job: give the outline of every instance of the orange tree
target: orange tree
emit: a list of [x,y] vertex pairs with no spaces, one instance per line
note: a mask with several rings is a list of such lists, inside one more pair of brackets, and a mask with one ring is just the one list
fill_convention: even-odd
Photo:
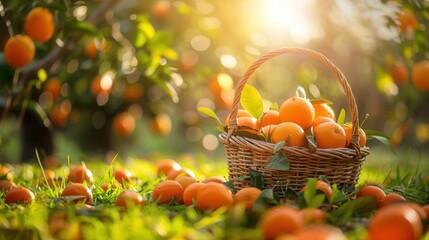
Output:
[[391,135],[391,140],[394,146],[399,146],[403,143],[408,146],[421,147],[428,143],[429,139],[429,113],[427,110],[427,105],[429,101],[429,63],[428,61],[429,45],[427,41],[429,34],[427,30],[429,26],[428,16],[429,6],[425,3],[418,1],[399,0],[397,1],[383,1],[386,6],[393,10],[391,14],[386,14],[387,24],[387,29],[392,33],[392,37],[388,39],[383,39],[384,44],[380,48],[381,54],[375,56],[374,59],[375,72],[377,73],[377,87],[388,99],[391,104],[390,110],[388,114],[388,121],[385,126],[387,133]]
[[80,1],[10,0],[0,2],[0,109],[1,115],[0,124],[9,119],[16,121],[21,128],[23,144],[22,149],[22,160],[35,159],[35,147],[44,160],[54,153],[53,134],[57,131],[68,132],[68,137],[76,137],[77,143],[85,149],[105,150],[111,147],[112,137],[126,138],[133,132],[136,121],[142,116],[143,111],[147,117],[155,116],[163,100],[177,102],[177,91],[180,87],[175,80],[181,77],[173,71],[178,55],[171,47],[174,37],[172,31],[160,31],[153,25],[162,20],[162,9],[152,13],[136,1],[107,0],[103,1]]

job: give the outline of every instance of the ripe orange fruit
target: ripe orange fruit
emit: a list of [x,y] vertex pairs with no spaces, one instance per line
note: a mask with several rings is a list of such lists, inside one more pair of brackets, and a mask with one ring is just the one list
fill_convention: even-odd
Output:
[[401,85],[406,84],[408,81],[408,74],[409,74],[408,70],[405,65],[401,62],[395,62],[389,67],[389,71],[388,69],[390,75],[396,84]]
[[101,93],[103,93],[107,94],[111,92],[112,88],[112,84],[113,84],[110,78],[105,78],[101,75],[98,75],[91,79],[90,87],[91,93],[95,96],[96,96]]
[[179,177],[175,179],[182,187],[185,191],[186,189],[190,184],[195,183],[198,181],[194,178],[189,176],[181,176],[183,177]]
[[158,183],[154,188],[152,197],[153,201],[160,205],[165,204],[169,204],[172,202],[182,203],[183,201],[183,188],[177,181],[171,180],[166,180],[166,181]]
[[4,203],[10,205],[10,204],[21,203],[28,205],[32,203],[35,197],[32,191],[26,188],[22,187],[13,187],[13,188],[9,190],[6,194],[4,198]]
[[84,181],[88,183],[92,183],[93,181],[93,176],[91,171],[85,167],[83,166],[76,166],[71,168],[67,179],[70,184],[70,182],[77,183],[83,183]]
[[154,2],[151,8],[151,14],[154,18],[155,19],[159,21],[163,21],[167,19],[171,14],[171,5],[170,1],[164,0],[158,0]]
[[215,210],[221,207],[226,207],[228,208],[232,206],[234,202],[233,196],[232,194],[225,185],[213,182],[209,182],[202,186],[197,195],[196,200],[196,207],[201,210]]
[[127,171],[129,170],[122,169],[118,169],[114,171],[113,175],[116,180],[123,185],[124,185],[125,182],[129,182],[132,176],[131,172]]
[[224,184],[224,180],[222,178],[218,177],[207,177],[209,178],[205,178],[203,181],[203,183],[214,182],[222,184]]
[[[346,136],[346,142],[345,146],[348,147],[351,141],[352,133],[352,126],[350,123],[346,123],[342,125],[343,130],[344,129]],[[365,147],[367,139],[366,134],[362,128],[359,128],[358,132],[359,136],[359,146],[361,147]]]
[[26,17],[24,24],[24,29],[27,35],[31,37],[33,40],[38,41],[43,43],[49,41],[52,37],[54,35],[55,27],[54,17],[52,13],[46,8],[40,7],[36,7],[31,10]]
[[119,135],[123,136],[127,136],[131,134],[134,131],[135,127],[135,120],[131,114],[127,112],[122,112],[114,117],[113,122],[113,128],[115,132]]
[[320,148],[342,148],[346,146],[346,135],[344,129],[338,124],[334,122],[325,122],[320,124],[315,128],[313,129],[314,133],[314,137],[317,143],[317,147]]
[[285,145],[288,146],[304,146],[305,142],[305,135],[304,131],[298,124],[291,122],[282,122],[273,129],[271,136],[271,142],[273,143],[277,143],[281,141],[285,141]]
[[237,118],[237,123],[239,132],[240,131],[245,131],[254,134],[258,134],[259,124],[257,123],[257,119],[252,117],[244,117],[246,116]]
[[404,204],[394,204],[381,209],[375,213],[375,214],[370,220],[368,224],[368,235],[369,239],[374,240],[391,239],[389,240],[412,239],[418,239],[422,236],[423,230],[420,217],[416,210],[411,207]]
[[327,117],[335,121],[335,114],[333,110],[330,106],[329,104],[325,103],[314,103],[312,104],[315,112],[315,118],[320,117]]
[[272,142],[272,140],[271,140],[274,130],[277,126],[278,125],[268,125],[261,128],[261,135],[266,138],[264,139],[269,142]]
[[13,174],[12,170],[8,167],[3,165],[0,165],[0,178],[11,179],[13,175]]
[[107,45],[106,40],[104,39],[100,40],[96,38],[94,38],[87,42],[86,46],[85,47],[85,56],[89,57],[87,58],[92,58],[92,59],[97,57],[97,53],[106,49]]
[[203,183],[198,182],[190,184],[184,191],[183,194],[183,201],[186,206],[191,206],[194,202],[200,189],[206,184],[204,183]]
[[158,134],[163,135],[169,135],[172,129],[172,121],[170,116],[164,113],[162,113],[155,116],[155,117],[150,120],[150,126],[152,131]]
[[107,183],[103,183],[99,186],[103,189],[104,192],[108,191],[109,188],[116,188],[119,186],[115,183],[111,184]]
[[372,186],[368,185],[369,186],[365,186],[359,189],[356,195],[357,198],[365,196],[369,196],[374,198],[375,199],[377,203],[377,207],[380,207],[383,201],[386,196],[385,192],[380,188],[376,186]]
[[236,192],[234,196],[234,202],[240,204],[244,204],[247,210],[250,210],[253,206],[255,202],[260,195],[261,194],[261,190],[257,188],[253,187],[245,187]]
[[34,43],[31,38],[26,35],[17,34],[17,35],[10,37],[7,41],[4,48],[4,55],[5,59],[9,65],[16,68],[23,67],[27,65],[33,61],[35,54],[35,47]]
[[0,180],[0,192],[7,191],[8,191],[14,187],[16,187],[16,184],[12,181],[4,179],[5,180]]
[[159,176],[166,175],[172,170],[180,170],[181,168],[180,164],[175,161],[171,159],[167,159],[163,160],[157,164],[157,175]]
[[297,230],[294,234],[297,238],[297,239],[304,240],[326,240],[330,239],[334,240],[347,240],[346,236],[340,229],[330,225],[322,224],[316,224],[318,225],[313,225],[305,226]]
[[61,83],[59,79],[55,77],[53,77],[49,79],[44,83],[43,88],[44,91],[47,92],[51,93],[52,96],[54,100],[59,98],[61,95]]
[[128,84],[125,89],[123,94],[123,98],[125,101],[132,102],[136,101],[142,96],[144,92],[144,88],[142,84],[140,83],[131,83],[133,84]]
[[313,121],[315,117],[315,111],[313,106],[309,100],[304,98],[298,97],[293,97],[284,101],[281,106],[279,112],[279,116],[282,122],[292,122],[298,124],[301,128],[305,129],[311,126]]
[[300,228],[304,226],[304,220],[297,210],[291,207],[283,206],[278,207],[274,207],[267,210],[261,221],[261,226],[262,230],[263,238],[267,240],[274,239],[284,234],[289,234],[294,232]]
[[[252,117],[250,113],[243,109],[238,109],[237,113],[236,118],[245,117]],[[231,113],[229,114],[228,115],[225,120],[225,125],[226,127],[229,123]]]
[[145,204],[143,197],[136,192],[131,190],[124,190],[118,197],[115,203],[117,205],[115,206],[121,207],[127,209],[132,208],[136,206],[144,206]]
[[321,117],[316,117],[313,122],[312,127],[313,125],[313,129],[322,123],[327,122],[336,122],[331,118],[323,116],[319,116]]
[[[332,194],[332,190],[331,186],[327,183],[321,180],[317,180],[316,183],[316,189],[319,191],[323,192],[328,199],[330,198]],[[306,190],[306,186],[304,186],[301,191],[303,191],[302,192]]]
[[279,116],[279,112],[274,110],[270,110],[264,114],[261,119],[260,124],[261,127],[264,127],[268,125],[277,125],[281,123],[280,117]]
[[318,208],[304,208],[299,211],[300,213],[303,217],[305,223],[308,224],[318,224],[325,223],[327,218],[327,213],[322,210]]
[[419,90],[423,92],[429,91],[429,62],[428,60],[424,60],[415,64],[412,69],[412,81],[415,87]]
[[414,14],[414,13],[409,10],[403,10],[399,15],[399,22],[400,30],[404,33],[408,32],[409,31],[413,31],[418,28],[418,21]]
[[178,170],[176,170],[174,169],[168,172],[167,177],[168,180],[174,180],[179,177],[188,176],[193,178],[196,179],[195,175],[192,171],[192,170],[186,168],[182,168]]
[[405,201],[407,200],[402,195],[395,193],[390,193],[386,195],[380,205],[380,207],[385,207],[394,203],[406,202]]
[[91,204],[93,200],[93,196],[91,190],[85,185],[81,183],[71,183],[62,191],[61,196],[62,197],[75,196],[81,196],[82,198],[77,199],[73,201],[73,202],[77,203],[82,202],[89,204]]

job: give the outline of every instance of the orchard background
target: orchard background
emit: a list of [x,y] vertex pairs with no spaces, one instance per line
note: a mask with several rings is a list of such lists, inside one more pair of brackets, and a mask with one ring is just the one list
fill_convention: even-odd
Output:
[[[175,159],[204,177],[215,174],[227,177],[225,153],[219,140],[215,122],[196,109],[203,107],[211,109],[223,122],[231,110],[235,87],[247,67],[260,56],[270,50],[282,47],[305,47],[321,52],[339,67],[347,78],[356,99],[361,127],[369,132],[367,144],[371,152],[364,165],[361,181],[374,180],[381,182],[388,178],[386,174],[397,171],[395,184],[401,182],[399,171],[413,172],[412,176],[426,178],[429,158],[429,61],[429,2],[412,0],[340,1],[239,0],[233,1],[189,0],[93,0],[89,1],[69,0],[0,0],[0,164],[14,166],[38,166],[39,162],[47,170],[72,165],[120,162],[122,166],[130,169],[134,166],[144,167],[165,158]],[[257,88],[264,100],[278,107],[286,98],[293,97],[299,85],[304,88],[308,97],[329,99],[336,114],[345,108],[347,121],[351,121],[347,101],[342,90],[329,69],[309,57],[291,54],[273,59],[256,72],[250,83]],[[7,41],[18,35],[31,35],[32,29],[37,34],[52,27],[52,36],[42,40],[33,39],[34,55],[27,64],[17,67],[8,56],[23,60],[28,52],[18,55],[16,46],[11,48],[12,54],[7,55]],[[25,25],[30,11],[39,7],[46,9],[52,17],[48,25]],[[153,183],[144,187],[142,191],[152,191]],[[135,176],[144,175],[141,169],[134,172]]]

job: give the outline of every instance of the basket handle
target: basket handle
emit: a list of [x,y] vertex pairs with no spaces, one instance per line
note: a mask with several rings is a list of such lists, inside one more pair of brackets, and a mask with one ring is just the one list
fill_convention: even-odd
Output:
[[347,98],[350,112],[351,112],[352,130],[351,145],[357,152],[359,157],[360,153],[358,127],[359,126],[358,111],[355,99],[350,86],[347,81],[344,75],[335,64],[331,62],[328,58],[319,52],[305,48],[280,48],[266,53],[254,62],[252,64],[241,78],[236,88],[233,101],[229,122],[227,128],[228,130],[227,141],[238,128],[236,118],[238,110],[238,107],[243,89],[248,80],[258,67],[259,67],[268,60],[279,55],[291,53],[302,53],[310,56],[318,60],[327,66],[337,78],[341,85]]

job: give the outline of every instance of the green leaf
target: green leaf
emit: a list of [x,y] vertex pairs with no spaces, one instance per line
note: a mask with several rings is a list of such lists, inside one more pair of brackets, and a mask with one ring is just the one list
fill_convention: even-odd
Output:
[[255,87],[252,86],[247,84],[243,89],[241,97],[240,102],[243,108],[247,111],[254,117],[258,119],[262,117],[263,111],[263,101],[261,96]]
[[276,143],[274,147],[274,152],[276,152],[276,153],[280,151],[285,145],[285,141],[281,141],[277,143]]
[[306,98],[306,92],[304,88],[300,86],[298,86],[295,94],[297,94],[295,95],[302,98]]
[[324,104],[330,105],[334,104],[330,101],[326,99],[320,98],[316,98],[318,99],[312,99],[309,101],[313,104]]
[[337,123],[340,125],[342,125],[344,123],[346,115],[346,112],[344,108],[343,107],[340,111],[340,112],[337,119]]
[[352,216],[369,214],[370,213],[376,209],[376,202],[375,198],[371,197],[360,197],[353,200],[347,202],[343,204],[337,209],[333,211],[329,215],[330,220],[335,223],[338,224],[344,223],[348,221]]
[[45,111],[43,109],[39,104],[38,102],[33,101],[29,101],[27,106],[28,110],[33,112],[37,116],[38,116],[41,122],[43,123],[46,118],[47,120],[47,115]]
[[332,205],[338,204],[345,201],[349,200],[349,198],[345,195],[343,191],[339,190],[337,184],[334,184],[332,187],[332,192],[331,196],[329,200],[329,203]]
[[281,152],[277,152],[271,157],[267,165],[267,168],[271,169],[278,170],[286,171],[290,169],[290,164],[285,154]]
[[317,151],[317,144],[313,134],[311,128],[306,128],[304,132],[305,132],[305,136],[307,145],[307,147],[310,153],[313,153]]
[[264,187],[264,179],[262,173],[258,171],[252,170],[251,169],[249,173],[250,177],[250,180],[251,186],[255,187],[262,190]]
[[206,107],[198,107],[197,110],[201,113],[206,115],[216,120],[217,120],[217,121],[221,126],[222,124],[215,112],[211,109]]

